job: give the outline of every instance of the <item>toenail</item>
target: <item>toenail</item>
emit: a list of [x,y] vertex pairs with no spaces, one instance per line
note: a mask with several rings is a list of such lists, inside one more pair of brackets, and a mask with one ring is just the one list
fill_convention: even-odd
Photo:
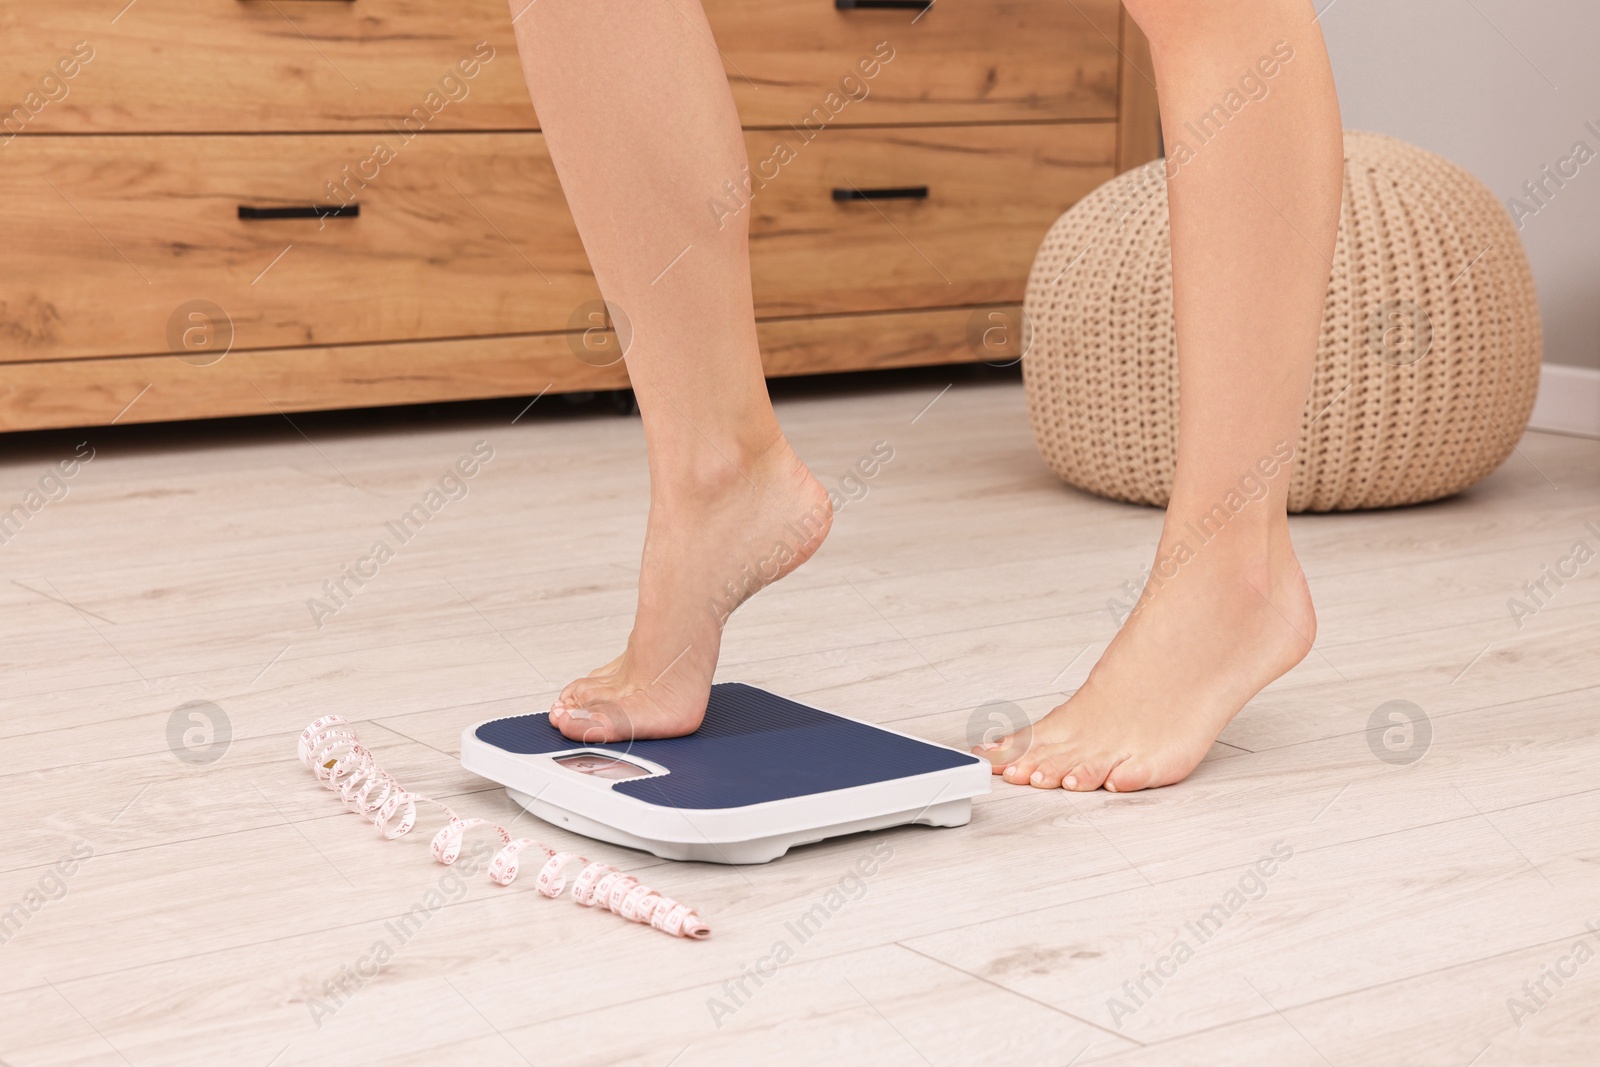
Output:
[[988,741],[977,746],[979,751],[989,751],[1002,747],[1002,742],[998,741]]
[[584,720],[585,721],[592,719],[591,713],[587,709],[580,707],[567,709],[567,716],[572,719]]
[[1064,781],[1064,786],[1069,789],[1075,789],[1078,783],[1076,777],[1069,775]]
[[1105,784],[1106,790],[1114,793],[1118,791],[1115,783],[1108,780]]
[[1036,785],[1042,783],[1044,776],[1040,770],[1033,773],[1030,779],[1031,783]]

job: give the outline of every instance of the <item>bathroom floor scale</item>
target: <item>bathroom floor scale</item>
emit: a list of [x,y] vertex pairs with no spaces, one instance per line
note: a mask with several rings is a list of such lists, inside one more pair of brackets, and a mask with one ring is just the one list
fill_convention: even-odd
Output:
[[686,737],[589,745],[564,738],[544,712],[491,720],[467,727],[461,739],[462,767],[501,784],[516,802],[547,822],[593,838],[646,851],[662,858],[738,864],[763,863],[784,855],[791,847],[835,836],[907,824],[955,827],[969,822],[972,797],[990,792],[991,771],[987,761],[931,742],[815,709],[738,682],[713,685],[702,728]]

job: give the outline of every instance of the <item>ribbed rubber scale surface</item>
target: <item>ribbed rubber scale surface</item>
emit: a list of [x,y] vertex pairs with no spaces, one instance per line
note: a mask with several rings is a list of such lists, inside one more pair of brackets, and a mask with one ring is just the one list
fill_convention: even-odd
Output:
[[613,789],[649,804],[686,809],[723,809],[827,792],[943,770],[978,762],[978,758],[812,708],[741,683],[713,685],[704,723],[696,733],[685,737],[600,745],[578,744],[559,734],[543,712],[484,723],[475,733],[479,740],[517,755],[578,749],[637,756],[671,769],[666,776],[615,782]]

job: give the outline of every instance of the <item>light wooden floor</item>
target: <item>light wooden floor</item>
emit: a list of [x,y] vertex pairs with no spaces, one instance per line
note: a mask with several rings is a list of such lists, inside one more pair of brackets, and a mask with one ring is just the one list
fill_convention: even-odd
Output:
[[[1244,711],[1189,782],[1147,794],[1073,796],[998,785],[961,830],[910,829],[812,846],[759,869],[665,863],[604,845],[585,849],[700,907],[716,934],[693,944],[477,876],[460,889],[427,856],[427,834],[386,843],[313,782],[292,751],[303,724],[327,711],[345,714],[407,784],[448,795],[466,813],[512,818],[502,793],[457,766],[457,734],[468,721],[546,706],[557,685],[619,650],[628,628],[646,492],[637,419],[568,414],[550,397],[512,425],[519,403],[407,426],[398,417],[349,430],[326,418],[232,426],[204,436],[121,430],[6,441],[0,511],[87,436],[97,456],[0,551],[0,911],[21,903],[27,919],[0,947],[0,1061],[10,1065],[643,1064],[1236,1064],[1443,1067],[1600,1063],[1600,870],[1600,560],[1519,629],[1505,603],[1600,521],[1600,442],[1530,434],[1506,466],[1470,493],[1430,507],[1294,520],[1322,620],[1317,652]],[[830,485],[881,439],[896,453],[811,565],[740,612],[729,630],[721,674],[948,743],[964,744],[974,708],[998,699],[1040,714],[1080,683],[1114,628],[1106,604],[1152,555],[1159,514],[1066,491],[1035,456],[1016,382],[957,383],[925,374],[889,388],[787,399],[780,411],[800,451]],[[496,451],[481,475],[319,630],[305,605],[480,438]],[[318,1027],[309,1002],[388,935],[385,925],[441,886],[455,896]],[[1407,767],[1377,759],[1368,716],[1386,700],[1411,700],[1430,717],[1432,747]],[[182,763],[168,747],[168,720],[187,701],[213,701],[231,723],[232,744],[214,763]],[[893,854],[808,942],[787,930],[880,841]],[[1203,945],[1187,926],[1221,901],[1274,846],[1292,853]],[[782,940],[794,957],[716,1025],[710,1001]],[[1131,1015],[1111,1004],[1181,937],[1194,951]],[[1523,990],[1583,941],[1585,962],[1536,1002]],[[94,850],[58,887],[47,870],[75,847]],[[1514,1022],[1508,997],[1538,1010]]]

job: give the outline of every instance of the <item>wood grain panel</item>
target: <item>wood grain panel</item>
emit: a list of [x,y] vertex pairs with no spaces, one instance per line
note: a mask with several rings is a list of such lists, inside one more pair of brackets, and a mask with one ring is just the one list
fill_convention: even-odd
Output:
[[1157,158],[1162,152],[1159,110],[1153,60],[1148,39],[1128,14],[1123,10],[1120,21],[1121,33],[1118,109],[1118,151],[1117,168],[1119,173]]
[[[169,325],[189,300],[206,299],[227,313],[239,349],[544,332],[568,329],[574,310],[599,297],[538,134],[466,134],[393,142],[395,157],[381,168],[367,168],[374,146],[359,136],[43,139],[25,144],[0,180],[0,191],[14,207],[14,245],[0,271],[0,361],[172,352]],[[1111,174],[1115,131],[1108,125],[1058,125],[825,131],[809,144],[794,138],[794,156],[750,201],[753,269],[758,315],[769,317],[1018,302],[1039,238],[1063,209]],[[376,178],[345,185],[362,204],[359,218],[241,221],[238,205],[289,206],[336,202],[326,190],[328,179],[376,169]],[[926,184],[925,200],[836,201],[832,191]],[[776,134],[750,133],[752,159],[770,154]]]
[[[8,252],[0,261],[0,361],[170,352],[169,323],[187,302],[204,298],[231,318],[237,349],[569,330],[574,310],[599,296],[539,133],[402,137],[377,135],[41,138],[14,144],[0,181],[8,216]],[[339,202],[328,188],[334,181],[360,204],[360,217],[244,221],[238,206],[293,207]],[[386,145],[393,156],[384,164],[377,145]]]
[[981,346],[975,341],[991,313],[1016,317],[1019,307],[964,308],[842,316],[822,316],[762,322],[758,325],[764,367],[769,377],[857,370],[974,362],[981,358]]
[[[23,133],[383,130],[406,121],[434,130],[532,128],[537,125],[519,65],[505,0],[461,0],[444,6],[424,0],[138,0],[117,16],[121,3],[0,1],[0,108],[24,107]],[[85,41],[93,57],[68,79],[54,65]],[[27,105],[29,92],[47,102],[35,110]],[[465,59],[475,75],[465,78],[457,64]],[[39,82],[53,72],[63,88]]]
[[[171,355],[0,364],[0,432],[58,427],[165,421],[231,416],[625,388],[630,383],[624,364],[577,354],[583,342],[573,333],[478,339],[230,352],[206,366]],[[972,317],[1012,309],[964,308],[917,312],[806,318],[760,323],[759,332],[767,373],[772,376],[965,362],[978,358],[968,340]]]
[[629,383],[622,363],[598,368],[575,357],[566,334],[491,339],[233,352],[209,366],[197,366],[172,355],[34,363],[0,364],[0,431],[188,419],[414,403],[623,387]]
[[[771,316],[1020,302],[1031,263],[1046,230],[1068,206],[1114,174],[1116,128],[1110,124],[1043,124],[989,127],[936,127],[890,130],[828,129],[809,142],[791,133],[749,132],[746,140],[757,184],[745,210],[751,211],[752,268],[758,315]],[[832,192],[920,186],[928,187],[926,199],[836,201]],[[725,213],[738,209],[730,194],[716,202]]]
[[813,124],[936,123],[1116,118],[1119,4],[1114,0],[940,0],[926,11],[857,9],[839,10],[825,0],[704,0],[743,123],[749,126],[785,127],[811,119]]
[[[36,91],[47,103],[24,114],[23,133],[384,130],[426,106],[429,129],[532,129],[538,126],[518,65],[508,6],[500,0],[469,0],[445,6],[414,0],[244,0],[200,5],[179,0],[139,0],[114,21],[81,3],[36,4],[25,0],[0,0],[0,102],[8,111]],[[745,125],[783,127],[825,108],[828,122],[840,124],[1116,118],[1118,5],[1114,0],[1088,0],[1064,5],[1051,0],[943,0],[921,17],[909,10],[840,10],[814,0],[707,0],[705,6]],[[39,83],[82,40],[94,56],[59,90]],[[883,41],[894,57],[871,78],[862,79],[859,65]],[[489,55],[472,78],[462,78],[457,63]]]

